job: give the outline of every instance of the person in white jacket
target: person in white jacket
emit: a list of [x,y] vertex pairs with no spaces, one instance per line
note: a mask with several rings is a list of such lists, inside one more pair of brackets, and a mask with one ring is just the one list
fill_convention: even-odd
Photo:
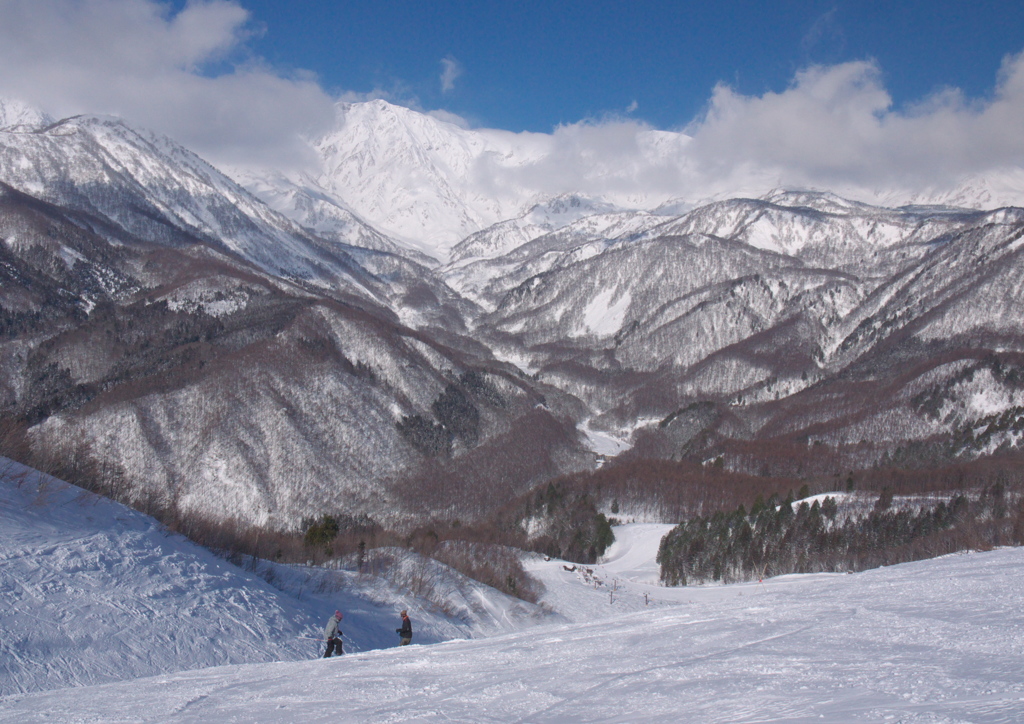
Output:
[[343,654],[342,645],[342,632],[338,626],[343,617],[342,613],[337,609],[329,619],[325,627],[325,637],[327,642],[327,646],[324,658],[331,657],[336,650],[338,655]]

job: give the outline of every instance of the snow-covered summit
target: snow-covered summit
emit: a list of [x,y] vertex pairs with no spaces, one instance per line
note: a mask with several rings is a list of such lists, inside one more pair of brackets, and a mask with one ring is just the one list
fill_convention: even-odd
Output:
[[407,241],[429,254],[443,256],[449,247],[476,230],[517,214],[524,200],[521,191],[491,185],[484,176],[484,167],[512,167],[537,157],[540,150],[519,135],[497,131],[472,131],[446,121],[380,100],[363,103],[339,103],[337,128],[313,142],[323,165],[314,179],[319,186],[341,199],[381,230]]
[[[619,163],[594,158],[602,140],[587,138],[586,124],[553,133],[516,133],[493,129],[470,129],[435,114],[423,113],[382,100],[338,104],[334,129],[311,141],[320,168],[293,175],[284,184],[318,188],[388,236],[394,237],[414,249],[445,262],[454,246],[471,235],[502,222],[518,219],[530,224],[551,223],[553,229],[586,213],[606,213],[614,209],[651,209],[670,198],[663,189],[645,188],[644,177],[649,169],[674,164],[688,139],[684,134],[646,129],[637,131],[628,144],[637,155]],[[275,172],[248,172],[243,182],[253,191],[261,194],[255,175],[270,179]],[[296,207],[284,212],[306,226],[305,211]]]
[[25,132],[34,131],[54,121],[49,116],[36,108],[15,99],[0,97],[0,130],[15,132],[18,131]]

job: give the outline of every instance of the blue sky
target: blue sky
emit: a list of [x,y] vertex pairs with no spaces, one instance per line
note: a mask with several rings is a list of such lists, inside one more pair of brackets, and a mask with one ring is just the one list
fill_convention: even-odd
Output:
[[[336,124],[336,101],[382,98],[473,128],[539,134],[567,190],[603,168],[634,169],[632,184],[658,178],[668,192],[790,187],[926,190],[933,186],[954,187],[971,174],[1024,174],[1024,2],[818,0],[765,2],[627,2],[546,0],[509,2],[358,0],[0,0],[0,97],[22,101],[57,117],[80,113],[111,114],[168,135],[219,165],[294,170],[310,167],[309,142]],[[651,152],[651,129],[686,131],[669,153]]]
[[[657,2],[565,1],[453,2],[240,0],[262,33],[251,41],[251,49],[277,67],[315,71],[327,92],[388,93],[394,100],[417,103],[427,110],[442,108],[468,118],[474,125],[549,133],[557,125],[634,110],[630,115],[663,129],[684,127],[700,113],[719,81],[746,95],[785,90],[798,70],[809,65],[873,59],[882,70],[884,84],[897,104],[919,101],[942,86],[955,86],[972,98],[991,94],[1003,56],[1024,50],[1024,2],[907,1]],[[446,58],[459,72],[444,92],[440,81]]]

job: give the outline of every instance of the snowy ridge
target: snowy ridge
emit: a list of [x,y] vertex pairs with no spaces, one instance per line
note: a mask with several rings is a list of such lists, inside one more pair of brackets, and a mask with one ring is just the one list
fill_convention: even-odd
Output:
[[894,205],[905,205],[916,204],[932,206],[940,205],[944,206],[988,210],[1014,206],[1024,206],[1024,169],[1009,167],[996,172],[990,172],[984,176],[972,174],[963,179],[954,190],[932,190],[912,195],[908,198],[892,198],[885,200]]
[[582,197],[576,194],[565,194],[536,205],[520,217],[500,222],[467,237],[450,251],[451,264],[464,263],[469,260],[501,256],[538,237],[569,225],[583,218],[601,214],[610,214],[618,211],[612,205]]
[[251,192],[275,210],[297,222],[314,233],[320,238],[344,245],[410,257],[420,264],[435,267],[437,260],[383,234],[359,218],[344,202],[323,189],[306,183],[294,182],[282,175],[259,175],[246,171],[235,171],[231,174]]
[[160,243],[179,243],[171,229],[234,252],[270,273],[309,280],[331,288],[341,288],[372,297],[364,271],[347,255],[344,247],[329,248],[274,211],[203,160],[165,137],[134,129],[115,118],[82,116],[64,120],[29,133],[21,130],[0,131],[0,180],[27,194],[55,204],[109,220],[129,233]]
[[[472,242],[480,256],[534,237],[534,230],[506,224],[547,199],[590,194],[594,203],[673,216],[714,201],[778,195],[764,185],[718,191],[712,198],[674,198],[650,188],[642,176],[654,168],[686,177],[686,134],[643,129],[634,134],[635,156],[624,155],[619,165],[598,161],[588,165],[586,150],[570,129],[558,141],[555,134],[517,134],[489,129],[469,129],[440,118],[378,100],[361,103],[339,103],[335,128],[310,142],[318,157],[318,167],[283,182],[283,186],[315,187],[346,206],[382,232],[413,249],[447,263],[466,255],[454,247],[481,231],[498,226]],[[1024,204],[1024,174],[1017,168],[987,176],[966,178],[955,188],[912,193],[902,190],[880,191],[852,188],[843,190],[847,195],[891,207],[914,205],[987,209]],[[318,212],[295,202],[285,213],[305,226]],[[262,176],[274,185],[275,171],[254,171],[250,177]],[[260,194],[258,182],[246,185]],[[573,169],[562,179],[563,165]]]
[[797,258],[809,265],[841,271],[850,271],[866,277],[892,274],[899,267],[887,266],[896,261],[884,252],[898,245],[912,250],[914,246],[976,221],[977,215],[958,209],[917,214],[909,210],[896,210],[848,201],[832,194],[776,191],[758,199],[733,199],[700,207],[677,219],[645,232],[645,238],[667,235],[705,234],[744,242],[756,248]]
[[[547,272],[598,256],[618,242],[633,240],[643,232],[664,222],[664,218],[644,212],[612,212],[583,216],[548,232],[547,226],[521,222],[530,216],[493,226],[470,237],[452,252],[456,259],[439,270],[446,283],[492,313],[516,287]],[[490,249],[500,249],[501,253],[489,253]]]
[[0,130],[17,132],[18,131],[25,132],[35,130],[54,121],[51,118],[34,107],[13,99],[0,97]]

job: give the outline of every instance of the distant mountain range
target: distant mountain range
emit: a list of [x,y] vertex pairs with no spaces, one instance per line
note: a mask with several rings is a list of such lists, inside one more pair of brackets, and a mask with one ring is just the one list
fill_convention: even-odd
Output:
[[[584,212],[643,211],[673,217],[714,201],[726,201],[738,196],[759,198],[774,191],[769,187],[706,192],[704,197],[684,198],[668,184],[645,181],[645,175],[683,173],[689,137],[679,132],[639,130],[621,143],[633,153],[619,165],[596,159],[588,162],[589,147],[545,134],[517,134],[489,129],[468,129],[447,120],[375,99],[365,103],[338,103],[334,129],[310,142],[314,164],[302,171],[283,172],[278,169],[228,169],[229,174],[281,212],[304,225],[330,234],[333,224],[350,225],[352,214],[406,246],[447,263],[454,248],[473,234],[529,216],[534,207],[548,205],[554,197],[574,198]],[[1024,169],[1009,168],[987,176],[967,175],[957,187],[925,191],[856,189],[855,197],[888,207],[936,205],[982,210],[1024,204]],[[555,217],[573,211],[569,204],[556,205]],[[575,220],[571,212],[561,223]]]
[[[707,202],[638,194],[541,193],[530,172],[552,161],[542,139],[468,129],[380,101],[338,105],[338,127],[313,143],[320,167],[304,171],[217,169],[172,141],[104,116],[54,119],[8,100],[0,104],[0,403],[4,451],[69,476],[67,466],[130,490],[135,501],[286,527],[324,512],[366,513],[393,523],[435,517],[473,519],[554,476],[599,465],[594,434],[614,441],[626,456],[712,461],[747,472],[843,469],[882,462],[960,459],[1018,447],[1024,431],[1024,241],[1024,195],[1017,194],[1017,174],[967,179],[959,189],[872,206],[821,191],[787,190]],[[671,153],[686,137],[651,131],[644,153]]]

